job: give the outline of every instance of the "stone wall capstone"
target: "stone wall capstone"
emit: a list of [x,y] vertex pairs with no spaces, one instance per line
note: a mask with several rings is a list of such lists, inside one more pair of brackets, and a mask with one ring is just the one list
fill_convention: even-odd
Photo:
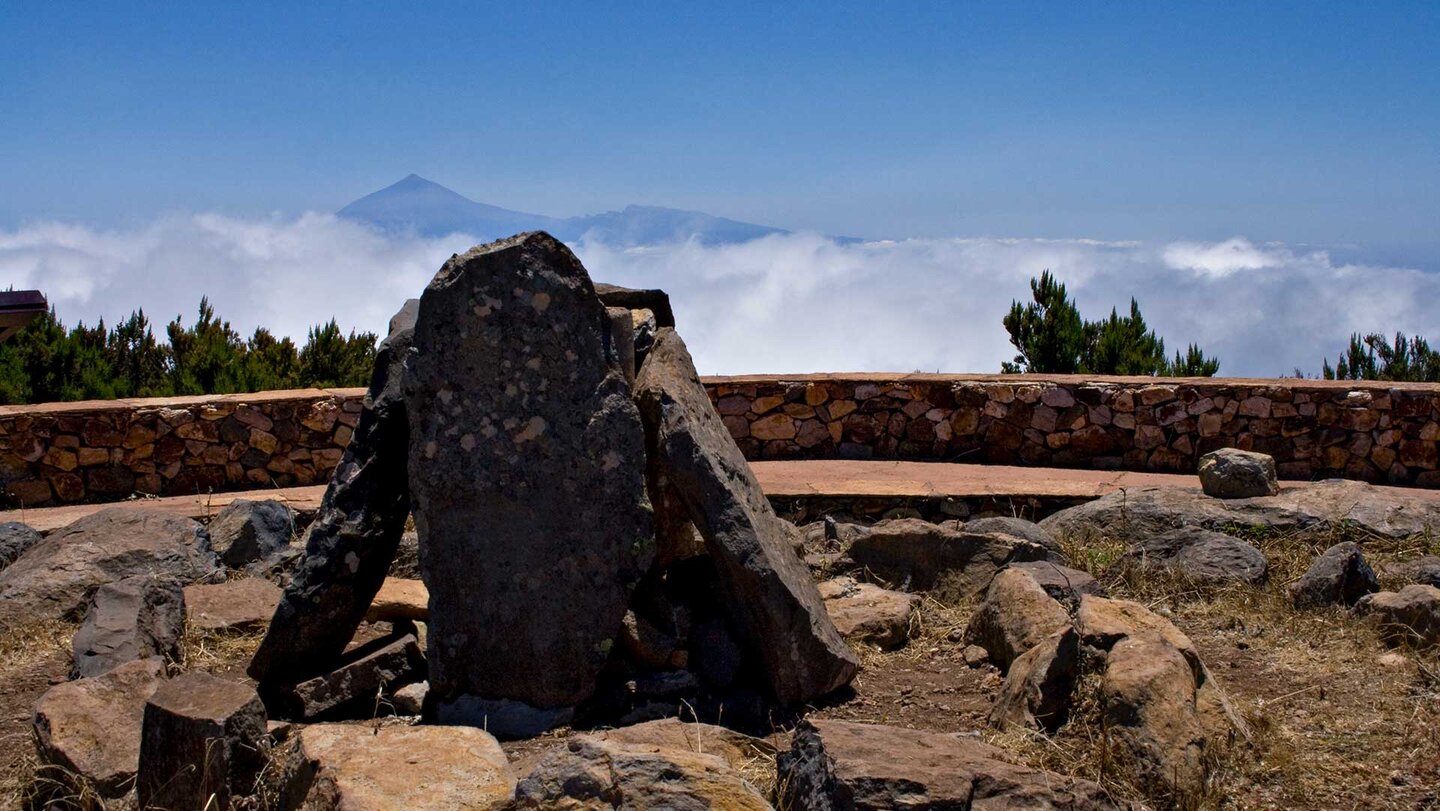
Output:
[[[750,460],[874,458],[1192,473],[1201,455],[1226,446],[1275,456],[1281,479],[1298,480],[1341,477],[1384,483],[1440,488],[1440,385],[1286,379],[1137,378],[1033,375],[821,374],[706,378],[704,382],[726,426]],[[184,495],[324,483],[338,462],[361,410],[364,389],[311,389],[231,395],[0,407],[0,476],[8,507],[118,500],[135,495]]]

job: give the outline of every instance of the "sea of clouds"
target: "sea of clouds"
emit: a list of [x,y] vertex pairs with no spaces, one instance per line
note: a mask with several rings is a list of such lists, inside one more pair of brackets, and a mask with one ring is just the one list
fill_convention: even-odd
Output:
[[[1219,243],[970,238],[841,243],[815,234],[792,234],[721,247],[687,243],[625,248],[584,240],[573,246],[595,279],[629,286],[665,288],[671,295],[681,329],[703,373],[874,371],[994,372],[1013,352],[1000,321],[1014,299],[1029,297],[1028,281],[1047,267],[1066,283],[1087,319],[1100,317],[1135,297],[1172,352],[1194,341],[1221,359],[1221,374],[1259,376],[1318,373],[1323,357],[1334,358],[1353,332],[1400,331],[1440,338],[1440,275],[1403,268],[1337,263],[1326,253],[1236,237]],[[142,228],[106,230],[61,223],[31,224],[0,233],[0,286],[42,289],[66,323],[112,321],[142,307],[158,331],[178,314],[191,323],[202,294],[245,336],[261,325],[302,340],[308,327],[334,316],[343,327],[382,332],[390,316],[407,297],[416,297],[445,259],[477,241],[462,234],[438,239],[387,236],[328,214],[252,219],[200,214],[164,217]]]

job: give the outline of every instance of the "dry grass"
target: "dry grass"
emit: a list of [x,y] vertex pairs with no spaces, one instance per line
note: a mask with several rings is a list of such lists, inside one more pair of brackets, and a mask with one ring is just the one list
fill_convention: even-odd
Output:
[[187,623],[182,642],[182,662],[178,663],[181,670],[197,669],[210,671],[237,668],[243,669],[253,657],[264,637],[265,629],[261,629],[245,633],[203,631]]
[[[69,657],[70,641],[76,626],[62,621],[48,621],[0,630],[0,690],[24,692],[28,683],[46,684],[46,674],[36,670],[38,664],[58,654]],[[0,762],[0,808],[21,808],[33,797],[36,784],[56,789],[67,788],[58,795],[73,797],[76,803],[67,807],[92,808],[99,806],[78,804],[92,800],[70,787],[74,782],[67,775],[41,767],[36,758],[29,723],[13,728],[8,726],[0,738],[0,750],[5,756]]]
[[1360,536],[1344,527],[1321,533],[1274,533],[1232,527],[1233,532],[1258,546],[1270,563],[1269,581],[1264,587],[1207,584],[1144,568],[1123,556],[1124,543],[1098,536],[1063,539],[1068,558],[1098,578],[1114,596],[1135,600],[1170,618],[1193,640],[1253,732],[1249,744],[1223,745],[1210,750],[1211,781],[1200,797],[1147,797],[1133,777],[1117,771],[1099,717],[1094,684],[1082,684],[1069,723],[1052,737],[1022,731],[995,735],[995,741],[1039,766],[1100,782],[1120,797],[1176,808],[1440,808],[1440,651],[1407,650],[1387,667],[1378,661],[1388,650],[1372,626],[1341,609],[1296,610],[1284,588],[1304,573],[1319,552],[1343,540],[1357,541],[1373,565],[1434,552],[1434,541],[1429,537],[1404,541]]

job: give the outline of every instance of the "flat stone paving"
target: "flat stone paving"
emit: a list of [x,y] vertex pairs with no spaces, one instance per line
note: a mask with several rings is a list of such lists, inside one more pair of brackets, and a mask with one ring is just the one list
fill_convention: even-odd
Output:
[[[808,497],[985,498],[1026,497],[1077,500],[1090,500],[1120,489],[1163,485],[1199,487],[1196,475],[923,462],[824,460],[820,461],[764,461],[750,463],[766,495],[773,498],[803,498]],[[219,493],[211,495],[137,499],[125,501],[0,512],[0,521],[21,521],[44,533],[106,508],[117,507],[152,510],[200,519],[213,516],[234,500],[281,499],[299,512],[315,511],[324,495],[325,485]],[[1400,490],[1440,502],[1440,491],[1411,488],[1380,488]]]

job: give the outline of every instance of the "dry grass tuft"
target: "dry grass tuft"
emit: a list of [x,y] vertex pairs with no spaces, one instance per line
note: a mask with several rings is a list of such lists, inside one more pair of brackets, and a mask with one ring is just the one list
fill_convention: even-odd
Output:
[[238,667],[243,670],[254,655],[265,635],[265,629],[242,633],[235,633],[204,631],[187,623],[182,641],[182,660],[178,665],[179,670],[220,670]]

